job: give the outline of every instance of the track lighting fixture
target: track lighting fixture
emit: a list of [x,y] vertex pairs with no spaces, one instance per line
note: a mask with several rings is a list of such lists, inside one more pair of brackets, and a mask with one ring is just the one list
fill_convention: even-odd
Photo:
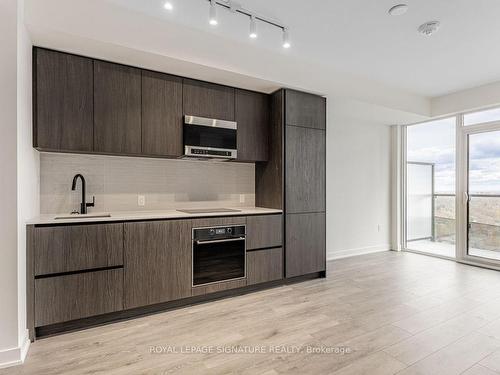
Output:
[[283,47],[286,49],[290,48],[291,46],[289,32],[287,28],[283,28]]
[[253,39],[257,38],[258,34],[257,33],[257,28],[255,16],[252,15],[250,18],[250,32],[249,37]]
[[209,24],[213,26],[218,25],[217,12],[217,8],[218,6],[229,11],[234,14],[238,14],[246,16],[250,18],[250,24],[249,37],[255,40],[258,36],[257,27],[257,21],[277,28],[281,30],[283,34],[283,42],[282,46],[287,49],[291,47],[291,45],[288,27],[280,22],[271,18],[267,17],[244,8],[237,2],[232,0],[208,0],[210,4],[209,9]]
[[209,24],[213,26],[216,26],[218,23],[217,16],[216,1],[214,0],[210,0],[209,20]]

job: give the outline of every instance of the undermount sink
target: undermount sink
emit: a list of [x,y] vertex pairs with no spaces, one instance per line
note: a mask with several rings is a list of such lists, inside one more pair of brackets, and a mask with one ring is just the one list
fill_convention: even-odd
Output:
[[90,218],[102,218],[111,217],[111,214],[107,213],[103,213],[105,214],[73,214],[62,216],[58,216],[53,219],[57,220],[75,219]]

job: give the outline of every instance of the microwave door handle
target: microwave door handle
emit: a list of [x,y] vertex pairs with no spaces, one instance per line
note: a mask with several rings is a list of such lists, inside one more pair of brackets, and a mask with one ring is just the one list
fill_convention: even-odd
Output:
[[240,241],[246,239],[243,237],[240,237],[236,238],[225,239],[215,240],[206,240],[204,241],[196,240],[196,244],[199,245],[207,244],[220,243],[229,242]]

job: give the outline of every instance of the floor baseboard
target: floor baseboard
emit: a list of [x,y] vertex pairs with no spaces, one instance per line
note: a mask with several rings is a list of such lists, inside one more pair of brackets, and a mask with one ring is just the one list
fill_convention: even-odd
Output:
[[360,248],[342,250],[340,251],[327,251],[327,260],[332,260],[345,258],[378,252],[382,252],[391,250],[391,246],[389,244],[380,245]]
[[23,339],[23,343],[18,347],[13,348],[1,351],[0,352],[0,368],[5,368],[19,365],[23,364],[29,350],[30,342],[27,329]]

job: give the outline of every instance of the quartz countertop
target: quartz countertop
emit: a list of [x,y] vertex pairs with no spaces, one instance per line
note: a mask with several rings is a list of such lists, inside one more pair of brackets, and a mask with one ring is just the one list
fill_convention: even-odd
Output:
[[[239,210],[236,212],[221,212],[199,213],[187,213],[174,210],[138,211],[97,212],[92,212],[86,215],[78,215],[80,214],[71,215],[72,218],[56,219],[56,217],[61,217],[71,216],[68,214],[47,214],[41,215],[30,220],[28,220],[27,225],[49,225],[75,223],[109,222],[124,221],[142,221],[164,219],[184,219],[204,217],[248,216],[255,215],[277,214],[282,213],[282,210],[256,207],[223,207],[226,209]],[[97,217],[104,214],[108,214],[111,216],[103,217]]]

